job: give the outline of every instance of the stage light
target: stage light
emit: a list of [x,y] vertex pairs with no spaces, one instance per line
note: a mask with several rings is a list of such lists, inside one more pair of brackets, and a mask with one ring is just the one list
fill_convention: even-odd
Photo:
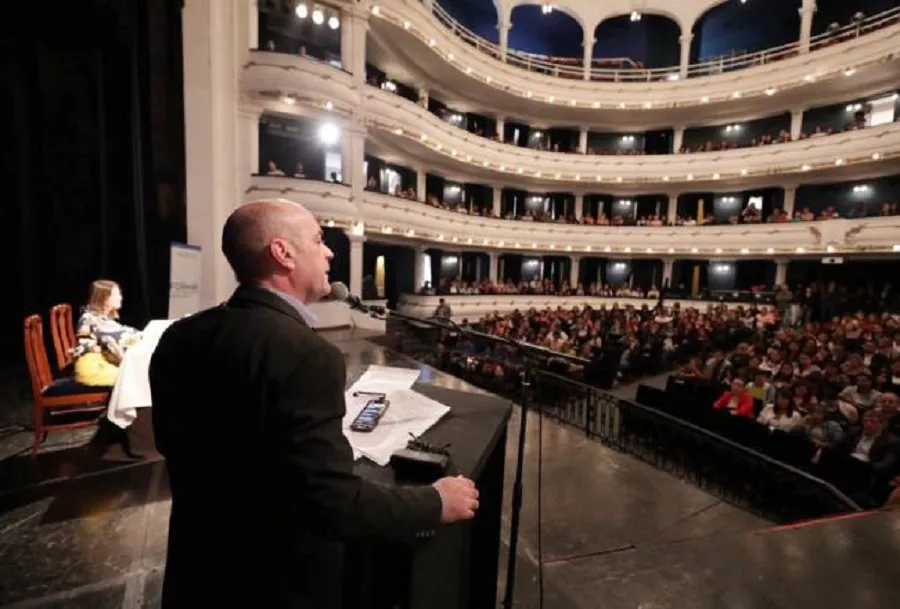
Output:
[[320,142],[326,146],[333,146],[340,140],[340,130],[337,125],[330,123],[324,123],[319,127],[318,135]]
[[340,23],[339,19],[335,16],[331,16],[328,20],[328,25],[332,30],[336,30],[340,27]]
[[305,3],[301,3],[296,6],[295,11],[296,14],[299,19],[306,19],[308,15],[308,8]]
[[317,25],[321,25],[324,21],[324,14],[322,10],[317,8],[313,10],[312,15],[312,21]]

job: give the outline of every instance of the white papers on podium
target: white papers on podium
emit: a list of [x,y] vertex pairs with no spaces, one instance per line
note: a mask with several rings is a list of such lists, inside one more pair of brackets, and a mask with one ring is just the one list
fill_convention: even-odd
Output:
[[416,369],[401,368],[375,365],[370,365],[354,384],[347,390],[348,394],[359,391],[373,393],[382,393],[386,394],[392,391],[410,389],[420,375],[420,371]]
[[[450,408],[410,389],[419,374],[418,370],[372,366],[345,393],[346,414],[343,420],[343,430],[352,447],[355,459],[364,456],[382,466],[387,465],[392,454],[406,446],[411,434],[419,436],[429,429],[449,412]],[[372,399],[372,395],[353,395],[356,391],[384,393],[390,404],[376,428],[370,432],[355,432],[350,429],[350,425],[368,400]]]

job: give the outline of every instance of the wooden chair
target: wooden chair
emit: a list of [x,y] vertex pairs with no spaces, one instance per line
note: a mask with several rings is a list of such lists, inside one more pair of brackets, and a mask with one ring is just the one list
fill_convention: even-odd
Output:
[[70,350],[77,345],[72,315],[72,307],[68,304],[57,304],[50,309],[50,324],[53,343],[59,371],[63,371],[71,365],[73,360]]
[[34,407],[34,437],[32,452],[36,454],[41,443],[46,439],[48,432],[89,427],[96,424],[96,419],[92,417],[85,420],[55,423],[51,420],[60,415],[74,415],[80,413],[99,413],[106,409],[111,389],[92,387],[75,382],[74,378],[68,377],[53,378],[44,342],[41,316],[34,314],[24,320],[24,339],[26,356],[32,387]]

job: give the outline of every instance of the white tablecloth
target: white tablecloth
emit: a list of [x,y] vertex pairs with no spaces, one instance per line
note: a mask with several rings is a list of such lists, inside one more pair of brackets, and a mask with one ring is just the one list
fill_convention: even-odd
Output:
[[150,407],[152,404],[148,373],[151,358],[162,333],[174,320],[152,320],[144,330],[142,340],[127,350],[120,366],[116,382],[110,397],[107,415],[108,420],[123,429],[128,427],[137,417],[137,408]]

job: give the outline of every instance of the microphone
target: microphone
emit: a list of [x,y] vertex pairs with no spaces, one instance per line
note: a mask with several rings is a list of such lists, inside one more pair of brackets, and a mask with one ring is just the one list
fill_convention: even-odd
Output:
[[379,313],[384,313],[384,308],[379,306],[373,306],[367,305],[362,302],[361,298],[355,295],[351,294],[347,286],[342,282],[332,282],[329,294],[323,300],[332,302],[337,301],[345,303],[350,306],[350,308],[359,310],[366,313],[374,312]]

